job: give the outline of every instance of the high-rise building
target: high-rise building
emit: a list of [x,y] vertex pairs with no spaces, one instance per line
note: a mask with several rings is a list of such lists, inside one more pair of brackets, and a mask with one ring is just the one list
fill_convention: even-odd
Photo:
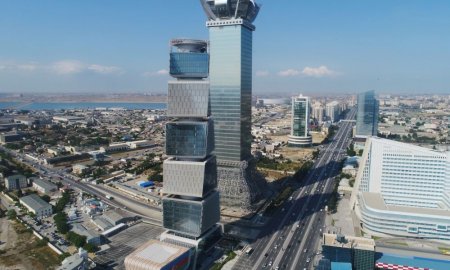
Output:
[[450,241],[450,152],[438,152],[430,149],[395,141],[373,137],[369,137],[366,142],[350,203],[360,218],[364,231],[376,235],[391,235],[412,237],[429,238]]
[[218,164],[218,181],[222,206],[249,208],[262,196],[257,183],[256,171],[251,153],[251,111],[252,89],[252,32],[256,29],[252,23],[255,19],[260,8],[253,0],[200,0],[208,19],[206,24],[209,29],[210,37],[210,87],[211,111],[214,119],[215,135],[215,153]]
[[288,137],[288,142],[289,146],[298,147],[306,147],[312,145],[312,138],[309,133],[310,104],[309,98],[301,95],[300,96],[292,98],[292,112],[291,129],[291,133]]
[[324,118],[324,107],[319,103],[317,103],[312,106],[312,117],[316,120],[318,124],[321,124],[323,122]]
[[333,123],[338,121],[340,116],[341,110],[340,103],[337,101],[333,101],[326,104],[326,115],[329,121],[333,122]]
[[379,105],[378,101],[375,97],[375,92],[372,90],[358,94],[357,109],[356,132],[356,137],[360,137],[375,136],[377,135],[378,127],[378,123]]
[[213,121],[210,117],[209,94],[208,82],[204,79],[208,76],[208,68],[209,58],[207,41],[184,39],[171,40],[170,67],[170,75],[178,80],[169,82],[167,112],[167,116],[173,120],[166,124],[166,153],[169,158],[163,163],[164,183],[163,214],[163,227],[168,230],[160,237],[162,241],[193,248],[196,255],[192,261],[194,266],[196,265],[196,258],[201,255],[203,249],[209,238],[214,237],[220,232],[217,225],[220,219],[220,209],[219,194],[217,190],[217,170],[215,157],[212,153],[214,149]]

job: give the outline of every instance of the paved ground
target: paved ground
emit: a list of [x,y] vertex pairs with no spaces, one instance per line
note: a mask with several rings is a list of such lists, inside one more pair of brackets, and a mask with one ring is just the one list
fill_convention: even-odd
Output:
[[98,264],[98,269],[125,269],[123,264],[125,257],[131,253],[137,248],[146,242],[152,239],[156,239],[164,230],[160,227],[155,226],[148,224],[142,223],[141,223],[129,228],[109,238],[111,248],[105,252],[105,254],[97,256],[94,260],[96,264]]
[[326,230],[332,232],[341,233],[348,236],[355,236],[354,228],[353,227],[352,212],[350,208],[350,195],[345,195],[340,198],[337,211],[335,214],[327,215],[326,222]]

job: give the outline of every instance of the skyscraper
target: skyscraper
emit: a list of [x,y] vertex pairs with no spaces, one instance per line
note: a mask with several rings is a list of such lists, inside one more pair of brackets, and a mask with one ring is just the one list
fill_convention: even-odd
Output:
[[309,97],[305,97],[301,95],[300,96],[292,98],[292,114],[291,129],[291,133],[288,137],[288,142],[289,146],[298,147],[304,147],[311,146],[312,142],[312,138],[309,133],[310,104]]
[[258,14],[259,6],[252,0],[200,0],[208,18],[207,25],[210,32],[210,91],[212,115],[214,119],[215,133],[215,153],[218,164],[218,180],[221,197],[222,206],[249,208],[260,196],[259,188],[255,180],[255,171],[251,154],[251,108],[252,86],[252,32],[256,29],[252,23]]
[[372,90],[358,94],[357,107],[356,135],[356,137],[360,137],[375,136],[377,135],[378,127],[378,123],[379,105],[378,101],[375,97],[375,92]]
[[213,122],[210,117],[209,96],[209,83],[204,80],[208,75],[208,68],[209,58],[207,41],[183,39],[171,40],[170,67],[170,75],[178,80],[169,82],[167,116],[173,119],[166,124],[166,153],[169,158],[163,163],[164,183],[164,193],[168,194],[163,198],[163,227],[168,230],[160,237],[164,241],[193,248],[200,254],[206,240],[217,232],[217,224],[220,218],[219,194],[217,190],[217,175],[216,160],[212,152],[214,148]]

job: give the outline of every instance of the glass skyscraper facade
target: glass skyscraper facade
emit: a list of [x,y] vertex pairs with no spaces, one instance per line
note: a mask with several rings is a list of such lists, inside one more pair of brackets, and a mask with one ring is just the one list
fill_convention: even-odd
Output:
[[255,27],[252,23],[258,14],[260,7],[255,1],[247,0],[224,0],[218,1],[200,0],[208,19],[206,24],[209,29],[210,37],[210,87],[211,113],[214,120],[215,154],[217,158],[218,170],[218,180],[222,206],[229,207],[237,207],[248,209],[260,197],[261,193],[254,177],[256,175],[251,153],[251,112],[252,90],[252,38]]
[[358,94],[357,109],[356,134],[357,137],[377,136],[378,126],[379,103],[375,96],[375,92],[372,90]]
[[169,157],[164,163],[164,190],[166,195],[163,199],[163,224],[164,228],[192,244],[192,238],[199,241],[208,231],[213,229],[220,219],[219,195],[217,189],[217,174],[216,159],[212,153],[214,149],[213,122],[210,117],[208,85],[204,79],[208,76],[208,41],[181,39],[171,40],[172,47],[170,57],[170,74],[178,80],[169,83],[169,92],[167,116],[173,119],[166,124],[166,153]]
[[292,98],[292,111],[291,130],[291,134],[288,138],[288,142],[289,146],[299,147],[306,146],[310,146],[312,143],[312,138],[309,134],[309,126],[310,110],[310,106],[309,97],[305,97],[301,95],[300,96]]
[[212,55],[210,65],[210,85],[211,107],[215,123],[215,153],[218,160],[236,161],[237,162],[249,158],[251,146],[251,103],[252,81],[252,31],[244,26],[240,25],[231,25],[220,27],[210,27],[210,37],[211,51]]

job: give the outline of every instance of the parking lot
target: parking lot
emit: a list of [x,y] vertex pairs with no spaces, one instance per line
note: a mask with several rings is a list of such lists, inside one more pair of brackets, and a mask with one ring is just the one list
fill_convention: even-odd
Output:
[[124,260],[126,256],[133,252],[136,248],[140,246],[149,240],[158,238],[159,236],[164,230],[163,228],[144,223],[140,223],[133,226],[109,238],[111,242],[109,244],[111,248],[109,249],[101,255],[98,255],[94,260],[98,267],[98,269],[124,269]]

